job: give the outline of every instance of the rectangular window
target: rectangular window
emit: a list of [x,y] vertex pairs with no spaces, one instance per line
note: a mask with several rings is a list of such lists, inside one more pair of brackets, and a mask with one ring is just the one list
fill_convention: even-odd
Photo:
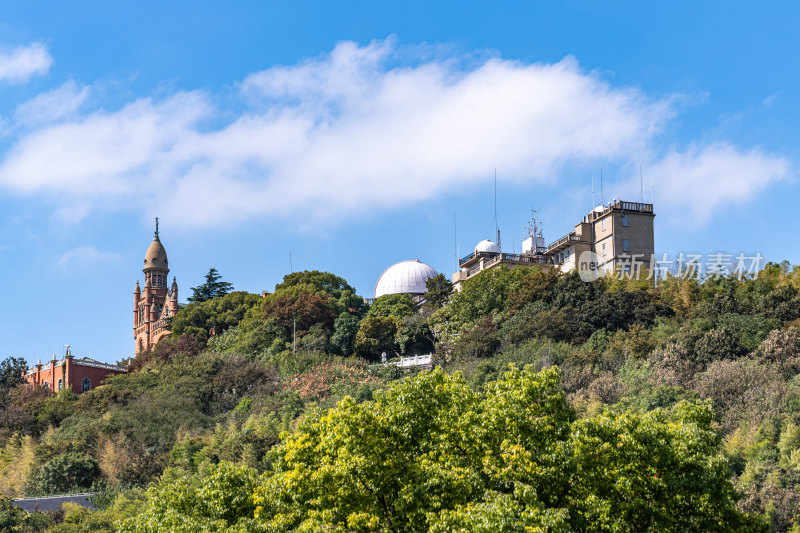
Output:
[[630,250],[630,243],[629,239],[624,239],[623,242],[623,251],[625,252],[629,252]]
[[602,246],[602,255],[605,257],[607,255],[606,244],[607,243],[603,243]]
[[604,217],[601,221],[601,227],[602,231],[605,231],[606,229],[606,220]]
[[622,221],[622,226],[629,226],[628,214],[623,214],[621,215]]

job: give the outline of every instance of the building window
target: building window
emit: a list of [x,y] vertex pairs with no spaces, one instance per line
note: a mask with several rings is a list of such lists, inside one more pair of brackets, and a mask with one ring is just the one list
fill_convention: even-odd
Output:
[[63,389],[63,379],[59,379],[58,381],[57,390],[60,391]]
[[603,243],[602,246],[602,255],[605,257],[607,254],[607,249],[606,243]]
[[624,239],[623,242],[623,251],[625,252],[629,252],[630,250],[630,243],[629,239]]
[[48,381],[44,381],[43,383],[42,381],[42,388],[49,388],[50,385]]
[[601,227],[602,231],[605,231],[606,229],[606,220],[604,217],[601,221]]
[[622,221],[622,226],[629,226],[628,214],[623,214],[621,215]]
[[90,378],[86,377],[85,376],[82,380],[81,385],[81,392],[86,392],[90,390],[91,390],[91,382]]

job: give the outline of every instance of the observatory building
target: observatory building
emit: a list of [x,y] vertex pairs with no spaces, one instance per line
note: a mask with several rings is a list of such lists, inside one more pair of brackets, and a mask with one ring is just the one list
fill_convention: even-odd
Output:
[[459,270],[452,275],[454,288],[459,291],[462,283],[484,270],[502,265],[509,267],[520,266],[539,266],[543,268],[558,268],[564,272],[578,267],[578,259],[583,252],[593,252],[599,263],[599,268],[606,273],[618,271],[630,273],[632,268],[653,269],[654,243],[653,204],[615,200],[606,204],[597,206],[576,225],[574,230],[546,246],[541,230],[537,227],[535,216],[527,231],[527,237],[522,244],[522,254],[501,253],[498,230],[497,244],[487,239],[478,243],[473,252],[459,260]]
[[427,290],[426,285],[427,280],[440,274],[432,267],[415,259],[398,262],[386,269],[380,276],[375,286],[373,300],[382,296],[392,294],[410,294],[416,301],[420,301]]

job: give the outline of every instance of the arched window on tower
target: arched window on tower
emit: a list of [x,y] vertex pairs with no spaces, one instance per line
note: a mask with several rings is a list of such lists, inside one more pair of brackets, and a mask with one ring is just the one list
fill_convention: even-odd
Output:
[[87,392],[92,389],[91,388],[91,381],[89,377],[84,377],[81,382],[81,392]]

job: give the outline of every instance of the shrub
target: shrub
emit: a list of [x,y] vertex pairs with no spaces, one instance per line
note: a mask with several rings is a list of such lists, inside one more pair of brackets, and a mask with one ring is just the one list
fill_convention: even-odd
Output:
[[796,328],[791,328],[786,330],[773,330],[760,344],[757,351],[757,355],[762,363],[777,366],[785,378],[790,379],[794,376],[800,373],[800,331]]
[[724,359],[735,359],[747,353],[746,349],[741,344],[737,336],[729,328],[716,328],[703,335],[697,342],[694,348],[695,362],[702,365],[706,365],[712,362]]
[[493,320],[489,317],[484,317],[474,326],[468,330],[462,332],[452,345],[451,360],[456,361],[464,361],[472,359],[483,358],[491,356],[497,351],[500,346],[500,340],[497,334],[497,328]]
[[32,485],[35,492],[43,494],[57,494],[86,489],[91,486],[98,472],[98,464],[93,458],[76,452],[71,452],[57,457],[47,462],[41,466],[34,476]]
[[713,399],[714,409],[724,429],[729,431],[746,421],[757,424],[771,415],[776,414],[787,389],[786,385],[777,370],[749,361],[740,360],[736,361],[723,360],[710,363],[705,372],[698,376],[693,387],[702,397]]

